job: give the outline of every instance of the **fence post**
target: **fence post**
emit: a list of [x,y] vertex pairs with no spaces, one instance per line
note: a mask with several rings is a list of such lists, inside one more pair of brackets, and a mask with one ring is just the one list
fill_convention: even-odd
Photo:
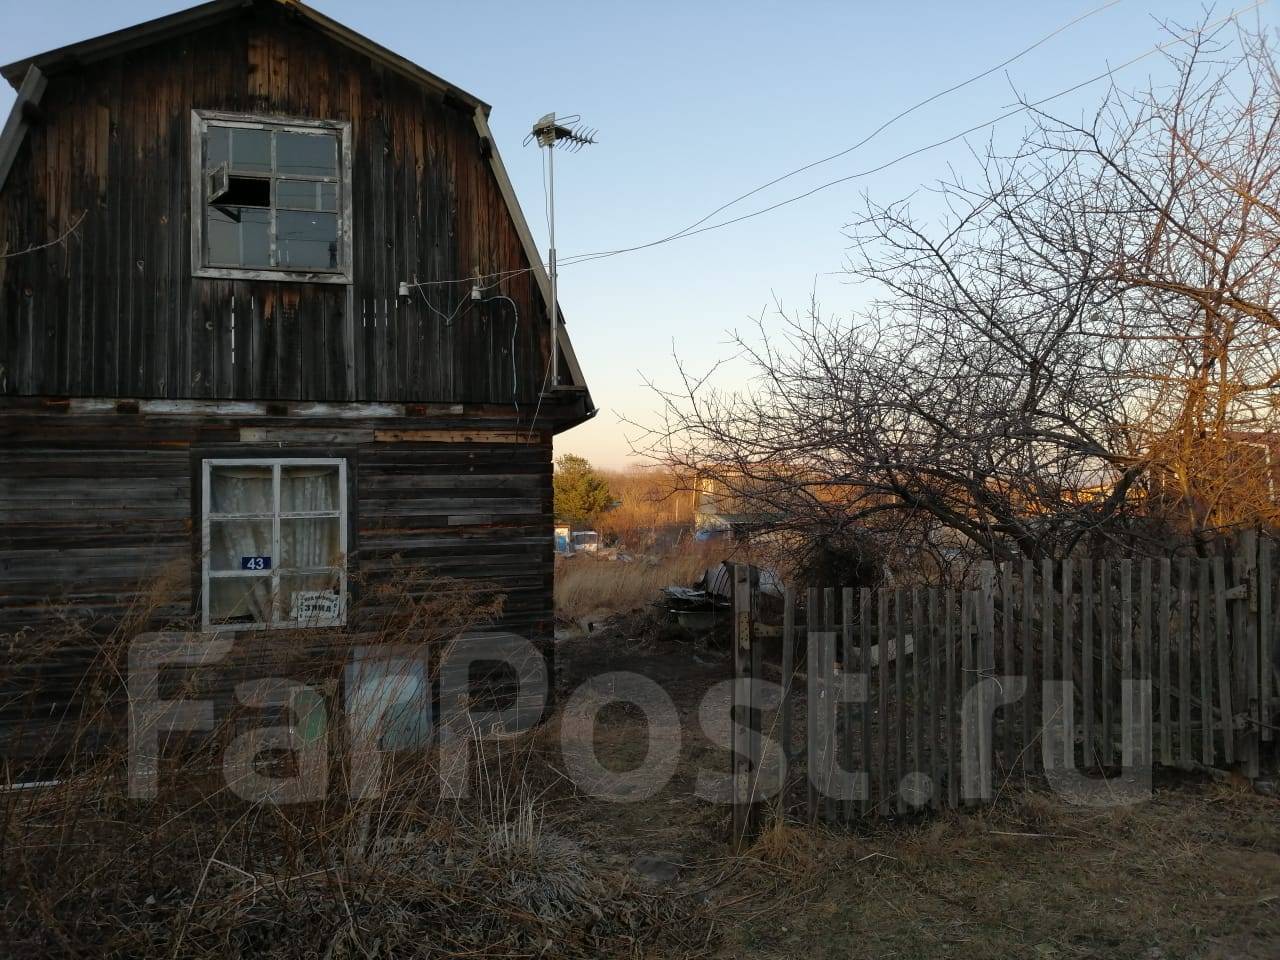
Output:
[[865,793],[862,799],[861,809],[863,816],[870,816],[873,808],[872,775],[872,716],[871,685],[872,675],[871,652],[871,591],[869,587],[862,587],[859,596],[860,624],[860,649],[859,668],[863,675],[866,686],[864,699],[862,704],[861,753],[862,768],[865,775]]

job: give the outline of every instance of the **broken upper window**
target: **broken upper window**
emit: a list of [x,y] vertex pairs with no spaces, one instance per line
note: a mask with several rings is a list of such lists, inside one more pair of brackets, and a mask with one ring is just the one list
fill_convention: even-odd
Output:
[[192,196],[200,198],[193,213],[195,273],[210,276],[241,276],[345,282],[350,279],[349,225],[345,222],[349,180],[349,124],[317,121],[284,121],[196,111],[193,126],[193,175],[199,177]]

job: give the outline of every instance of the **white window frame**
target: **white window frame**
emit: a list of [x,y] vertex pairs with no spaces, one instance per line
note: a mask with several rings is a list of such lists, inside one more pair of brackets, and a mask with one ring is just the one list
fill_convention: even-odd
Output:
[[[193,276],[199,277],[346,284],[352,283],[351,174],[352,164],[351,122],[193,110],[191,114],[191,251]],[[206,195],[208,179],[205,164],[206,133],[210,125],[217,126],[305,133],[323,130],[338,137],[338,196],[337,201],[339,264],[337,270],[309,271],[285,268],[220,266],[209,265],[205,240]],[[272,207],[274,221],[275,202],[273,186]]]
[[[348,586],[347,564],[349,512],[347,480],[347,461],[343,458],[286,458],[216,458],[202,460],[201,555],[201,612],[203,628],[207,631],[229,631],[279,629],[300,629],[346,625]],[[272,520],[272,568],[268,571],[256,572],[240,570],[211,571],[211,490],[212,470],[217,467],[258,467],[272,469],[273,513],[219,513],[213,516],[220,520]],[[283,569],[279,566],[281,521],[293,519],[328,519],[337,517],[339,521],[339,543],[341,559],[339,567]],[[271,620],[264,623],[213,623],[210,617],[210,582],[219,579],[243,580],[269,578],[271,582]],[[338,615],[333,618],[298,621],[285,618],[281,606],[280,575],[284,574],[331,573],[336,568],[338,573],[339,583]],[[283,468],[297,466],[336,466],[338,471],[339,509],[335,511],[281,512],[281,477]]]

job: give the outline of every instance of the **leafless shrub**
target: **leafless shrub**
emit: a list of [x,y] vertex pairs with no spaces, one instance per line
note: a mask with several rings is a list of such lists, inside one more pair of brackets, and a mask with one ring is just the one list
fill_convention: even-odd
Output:
[[[1079,123],[1029,107],[1030,129],[1012,152],[987,145],[976,178],[943,180],[933,190],[948,216],[936,224],[913,213],[911,202],[875,203],[849,227],[851,276],[877,291],[871,306],[851,323],[826,315],[816,300],[800,315],[780,312],[784,336],[739,337],[735,346],[754,371],[748,390],[712,390],[710,378],[681,368],[682,388],[660,394],[666,415],[647,435],[647,453],[679,474],[715,478],[768,526],[812,538],[841,537],[852,527],[879,539],[888,558],[922,557],[943,570],[963,559],[1064,556],[1081,546],[1163,552],[1174,538],[1196,549],[1236,526],[1275,521],[1280,328],[1275,310],[1280,222],[1273,200],[1280,177],[1280,78],[1268,36],[1222,30],[1193,33],[1169,47],[1173,83],[1134,92],[1112,89],[1092,116]],[[1271,469],[1239,451],[1258,440],[1271,447]]]

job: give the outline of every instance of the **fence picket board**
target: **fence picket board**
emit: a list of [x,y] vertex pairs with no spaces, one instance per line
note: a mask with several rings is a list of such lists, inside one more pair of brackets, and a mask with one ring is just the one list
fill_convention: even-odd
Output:
[[[1042,658],[1041,662],[1042,680],[1042,693],[1045,685],[1053,681],[1054,659],[1055,593],[1053,571],[1053,561],[1045,557],[1042,561],[1042,606],[1041,613],[1042,635]],[[1041,725],[1041,747],[1042,767],[1048,771],[1058,766],[1050,733],[1061,718],[1044,716],[1045,708],[1042,696]]]
[[[1007,678],[1015,676],[1013,633],[1014,623],[1014,595],[1012,562],[1005,561],[1000,564],[1001,575],[1002,633],[1002,675]],[[1006,774],[1011,770],[1017,751],[1015,739],[1016,733],[1013,721],[1015,706],[1011,701],[1005,704],[1001,710],[1001,741],[1003,748],[1004,767]]]
[[833,776],[836,758],[838,754],[840,733],[839,726],[840,713],[837,706],[836,695],[839,685],[836,681],[835,633],[836,623],[835,591],[834,587],[825,587],[823,593],[823,638],[821,650],[823,672],[828,681],[824,702],[823,719],[826,736],[822,785],[823,801],[823,818],[828,824],[838,819],[838,799],[833,788]]
[[1260,774],[1260,726],[1261,712],[1258,691],[1258,627],[1256,615],[1258,609],[1257,574],[1257,533],[1253,529],[1242,532],[1236,577],[1238,584],[1244,588],[1245,596],[1236,602],[1236,622],[1244,627],[1236,632],[1236,643],[1241,646],[1240,659],[1242,696],[1240,708],[1251,722],[1241,734],[1246,776],[1256,779]]
[[[843,587],[841,595],[842,617],[842,633],[841,660],[846,692],[851,681],[856,683],[860,673],[860,668],[855,668],[854,633],[854,592],[852,587]],[[851,775],[855,770],[855,738],[854,733],[856,706],[853,701],[842,698],[839,707],[841,713],[839,750],[840,766],[846,775]],[[844,823],[851,823],[855,817],[857,798],[851,795],[842,801]]]
[[964,706],[966,702],[974,667],[973,632],[970,628],[974,604],[972,591],[964,590],[961,595],[959,630],[959,637],[961,653],[958,697],[957,732],[961,734],[959,738],[959,764],[956,773],[961,785],[961,802],[966,805],[972,800],[963,779],[964,771],[971,768],[971,758],[965,751],[965,741],[962,735],[964,715]]
[[1100,673],[1100,762],[1105,768],[1114,762],[1114,743],[1112,697],[1112,683],[1114,648],[1114,639],[1112,627],[1113,567],[1107,559],[1101,559],[1099,573],[1102,611],[1100,643],[1101,652]]
[[816,706],[817,701],[816,692],[820,674],[820,655],[817,632],[819,613],[818,588],[810,587],[807,594],[806,625],[806,665],[808,697],[806,704],[806,773],[807,819],[810,824],[816,824],[818,817],[818,793],[817,786],[820,768],[820,758],[815,748],[819,743],[818,727],[819,711]]
[[889,679],[887,651],[890,626],[888,606],[889,602],[889,591],[882,588],[878,593],[878,618],[877,622],[878,656],[878,720],[879,724],[878,757],[877,811],[882,815],[888,814],[889,776],[888,772],[889,754],[889,728],[888,711]]
[[1065,558],[1062,562],[1062,674],[1060,678],[1062,685],[1062,758],[1064,769],[1070,770],[1074,768],[1075,723],[1074,718],[1074,657],[1073,622],[1074,570],[1072,558]]
[[959,786],[958,782],[959,768],[957,761],[956,748],[958,725],[956,715],[956,686],[957,680],[954,620],[955,602],[954,590],[948,588],[945,592],[945,635],[946,667],[946,735],[947,789],[948,805],[954,809],[959,805]]
[[1081,581],[1082,587],[1081,610],[1081,677],[1082,763],[1085,769],[1093,767],[1097,761],[1094,738],[1094,650],[1093,637],[1094,607],[1093,560],[1084,557],[1081,561]]
[[928,595],[929,619],[928,641],[929,687],[927,700],[928,708],[928,733],[931,786],[931,805],[935,808],[941,806],[942,767],[938,732],[939,712],[943,705],[940,695],[939,669],[941,645],[939,641],[939,593],[937,587],[930,587]]
[[1151,670],[1152,602],[1153,566],[1151,558],[1144,557],[1141,566],[1140,603],[1140,627],[1135,648],[1135,675],[1136,687],[1134,691],[1138,733],[1139,764],[1145,767],[1152,759],[1151,696],[1150,692]]
[[976,650],[974,680],[979,692],[979,732],[977,761],[982,788],[981,799],[989,799],[994,745],[993,715],[992,706],[993,695],[987,680],[994,672],[994,622],[995,568],[993,562],[987,561],[982,564],[981,585],[981,603],[977,618],[979,630]]
[[863,587],[860,592],[859,600],[860,612],[860,670],[863,676],[865,685],[862,707],[861,742],[862,746],[861,769],[864,775],[864,793],[862,797],[861,809],[864,816],[869,816],[872,810],[872,793],[871,782],[873,770],[872,761],[872,738],[871,661],[871,591],[869,587]]
[[733,799],[732,821],[733,841],[741,849],[753,839],[758,822],[757,781],[761,765],[760,744],[760,709],[755,697],[759,650],[753,639],[752,614],[755,594],[751,568],[744,564],[734,564],[734,669],[733,714],[736,722],[732,733],[734,766],[732,783]]
[[[1121,682],[1120,689],[1122,706],[1131,702],[1128,698],[1132,695],[1134,670],[1132,611],[1132,561],[1126,558],[1121,560],[1121,620],[1119,641],[1121,649]],[[1121,765],[1125,768],[1133,768],[1135,761],[1135,732],[1131,710],[1122,710],[1121,721]]]
[[895,758],[894,767],[893,792],[896,799],[896,809],[901,814],[906,812],[906,803],[901,784],[906,771],[905,673],[905,654],[906,622],[905,594],[903,588],[897,587],[894,592],[894,692],[895,696],[894,717]]
[[1033,560],[1025,558],[1022,567],[1022,579],[1023,599],[1021,612],[1020,637],[1022,648],[1022,671],[1027,680],[1027,687],[1022,706],[1022,740],[1020,747],[1025,772],[1034,770],[1036,752],[1033,748],[1033,725],[1038,703],[1039,685],[1034,668],[1034,652],[1032,642],[1032,633],[1035,605]]
[[795,635],[795,600],[794,589],[788,586],[784,590],[783,634],[782,661],[782,693],[780,707],[780,737],[782,742],[784,759],[788,770],[796,757],[793,741],[792,723],[794,706],[794,697],[795,659],[794,655]]
[[[927,769],[924,759],[923,720],[927,704],[924,687],[922,660],[925,642],[922,620],[922,605],[921,588],[915,585],[912,589],[912,636],[913,640],[911,709],[912,713],[912,745],[911,749],[913,782],[919,784],[920,777]],[[920,798],[913,791],[912,806],[921,806]]]
[[1193,636],[1191,626],[1191,566],[1189,557],[1183,557],[1180,562],[1179,575],[1179,623],[1178,676],[1179,696],[1178,723],[1179,763],[1186,768],[1194,764],[1194,753],[1191,743],[1191,654]]
[[1160,559],[1160,596],[1158,663],[1159,685],[1159,712],[1161,755],[1162,765],[1173,766],[1172,730],[1170,723],[1170,647],[1171,593],[1171,560],[1167,556]]
[[1271,699],[1273,695],[1273,660],[1276,631],[1274,616],[1271,550],[1272,545],[1270,536],[1262,538],[1259,547],[1258,577],[1259,587],[1259,688],[1261,733],[1262,741],[1274,740],[1274,732],[1272,728],[1273,712]]
[[1197,614],[1199,637],[1199,651],[1202,755],[1201,762],[1207,766],[1213,766],[1215,754],[1212,685],[1214,661],[1213,634],[1210,628],[1210,616],[1211,594],[1210,590],[1211,568],[1209,558],[1201,558],[1197,565],[1198,596],[1199,600]]
[[1213,557],[1215,650],[1216,654],[1223,760],[1229,764],[1235,761],[1233,700],[1232,695],[1232,676],[1230,652],[1228,644],[1228,627],[1226,599],[1226,581],[1224,557],[1218,555]]

